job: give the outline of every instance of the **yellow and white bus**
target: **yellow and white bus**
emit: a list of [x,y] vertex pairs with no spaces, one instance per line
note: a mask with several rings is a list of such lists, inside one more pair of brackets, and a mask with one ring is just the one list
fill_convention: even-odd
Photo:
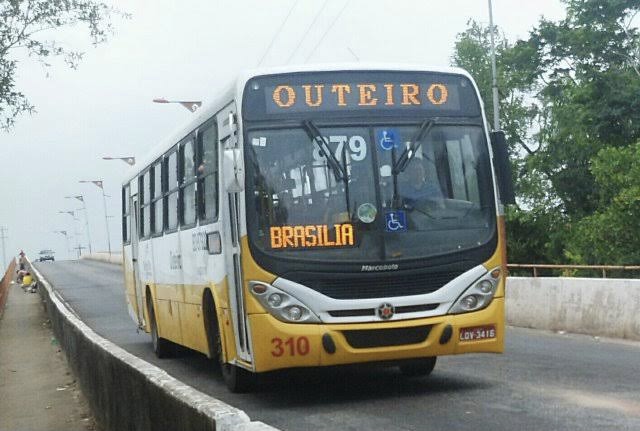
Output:
[[483,106],[472,78],[463,70],[359,64],[354,66],[292,67],[245,72],[221,97],[199,110],[192,121],[160,145],[128,175],[122,190],[124,259],[126,296],[132,319],[151,336],[158,357],[169,355],[173,342],[219,360],[227,386],[234,392],[248,389],[254,374],[277,369],[375,362],[397,364],[406,375],[430,374],[439,355],[504,351],[505,238],[502,209],[512,192],[504,135],[488,132]]

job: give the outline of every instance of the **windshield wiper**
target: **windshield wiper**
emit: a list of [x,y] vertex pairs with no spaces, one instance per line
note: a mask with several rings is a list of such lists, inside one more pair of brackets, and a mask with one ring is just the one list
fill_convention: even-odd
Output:
[[423,141],[428,135],[433,126],[436,124],[438,119],[428,119],[423,122],[418,131],[414,136],[409,147],[405,149],[398,159],[394,163],[392,171],[393,175],[397,175],[405,170],[409,163],[417,152]]
[[342,181],[346,182],[348,179],[346,168],[339,162],[329,147],[326,141],[322,136],[319,130],[311,120],[304,120],[302,124],[308,135],[320,150],[321,154],[325,156],[327,163],[332,170],[337,181]]

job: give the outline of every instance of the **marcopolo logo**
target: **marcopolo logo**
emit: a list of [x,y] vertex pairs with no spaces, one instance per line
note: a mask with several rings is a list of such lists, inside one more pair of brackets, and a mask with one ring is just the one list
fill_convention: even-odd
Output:
[[388,264],[384,265],[362,265],[361,270],[361,272],[365,272],[386,271],[394,271],[399,269],[399,265],[397,264]]
[[394,315],[395,313],[395,309],[393,305],[389,303],[382,303],[377,309],[377,313],[378,317],[382,320],[387,320],[391,319]]

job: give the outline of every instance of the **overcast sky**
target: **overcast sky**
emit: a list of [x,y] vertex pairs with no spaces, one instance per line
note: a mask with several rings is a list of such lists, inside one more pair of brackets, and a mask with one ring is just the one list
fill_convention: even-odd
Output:
[[[106,44],[94,48],[81,32],[66,34],[67,43],[86,52],[78,70],[70,70],[58,61],[49,70],[30,59],[21,59],[17,84],[37,108],[35,115],[21,117],[12,131],[0,134],[0,225],[7,228],[6,250],[8,259],[22,249],[33,258],[40,249],[51,248],[61,260],[69,255],[63,236],[53,232],[59,230],[82,234],[81,243],[86,246],[84,213],[78,212],[79,222],[57,211],[79,209],[82,204],[64,196],[80,194],[85,196],[94,251],[108,249],[101,189],[91,184],[79,184],[79,180],[104,179],[110,225],[112,249],[120,250],[120,185],[128,166],[120,161],[102,161],[101,156],[143,156],[163,138],[189,119],[190,113],[178,105],[152,104],[152,98],[209,100],[242,70],[256,67],[262,59],[262,66],[305,63],[368,61],[398,63],[418,63],[436,66],[449,66],[456,34],[464,30],[470,18],[488,25],[487,0],[233,0],[115,0],[116,6],[132,15],[130,20],[115,19],[116,32]],[[493,0],[494,19],[509,39],[524,38],[542,15],[554,21],[563,17],[565,11],[559,0]]]

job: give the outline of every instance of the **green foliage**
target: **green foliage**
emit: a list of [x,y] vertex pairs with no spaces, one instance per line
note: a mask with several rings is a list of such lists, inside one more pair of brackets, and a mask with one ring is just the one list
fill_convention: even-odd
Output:
[[506,213],[506,220],[508,244],[508,256],[510,262],[519,263],[559,263],[564,261],[564,244],[569,232],[569,225],[566,219],[561,213],[553,211],[549,212],[541,208],[530,210],[523,210],[516,207],[509,207]]
[[[637,143],[640,139],[640,36],[633,23],[640,10],[639,0],[564,0],[567,10],[566,18],[557,22],[542,19],[526,39],[511,44],[502,37],[498,37],[497,58],[502,123],[512,150],[518,207],[507,211],[510,261],[518,262],[577,263],[640,263],[640,212],[640,181]],[[470,71],[476,80],[486,104],[491,100],[491,81],[489,47],[489,30],[471,21],[468,29],[457,37],[453,63]],[[527,145],[525,150],[516,146],[518,142]]]
[[637,264],[640,260],[640,142],[635,145],[623,148],[608,148],[601,150],[593,160],[592,170],[601,193],[600,208],[593,214],[584,218],[577,223],[575,234],[569,240],[567,246],[567,254],[574,262],[594,264],[614,263],[619,264]]
[[15,75],[18,63],[15,57],[16,52],[20,51],[29,56],[37,59],[45,66],[50,66],[49,59],[55,57],[61,58],[74,69],[82,58],[82,52],[72,49],[58,42],[54,36],[57,30],[81,25],[87,27],[92,44],[104,43],[112,30],[111,15],[127,16],[101,2],[92,0],[0,0],[0,128],[7,130],[13,125],[16,119],[21,113],[32,112],[34,108],[23,93],[15,87]]
[[[495,28],[497,73],[499,85],[499,97],[501,129],[505,131],[508,141],[511,145],[511,153],[515,154],[518,150],[518,143],[525,141],[530,143],[528,131],[531,125],[530,119],[536,117],[538,108],[535,104],[525,102],[527,84],[517,67],[512,67],[511,62],[505,58],[511,56],[511,48],[505,38]],[[490,29],[482,26],[474,21],[470,20],[466,31],[458,35],[452,60],[453,64],[470,72],[478,86],[482,99],[486,104],[485,108],[489,124],[493,126],[492,91],[492,78],[490,54]]]
[[638,50],[640,39],[636,28],[630,28],[633,17],[640,9],[638,1],[620,0],[568,0],[566,19],[556,23],[543,19],[531,33],[529,39],[515,43],[513,58],[519,59],[518,66],[529,81],[542,109],[539,139],[542,148],[537,156],[539,168],[548,174],[556,194],[560,197],[569,215],[578,218],[590,215],[597,210],[598,189],[589,168],[591,158],[606,146],[626,146],[640,139],[640,80]]

